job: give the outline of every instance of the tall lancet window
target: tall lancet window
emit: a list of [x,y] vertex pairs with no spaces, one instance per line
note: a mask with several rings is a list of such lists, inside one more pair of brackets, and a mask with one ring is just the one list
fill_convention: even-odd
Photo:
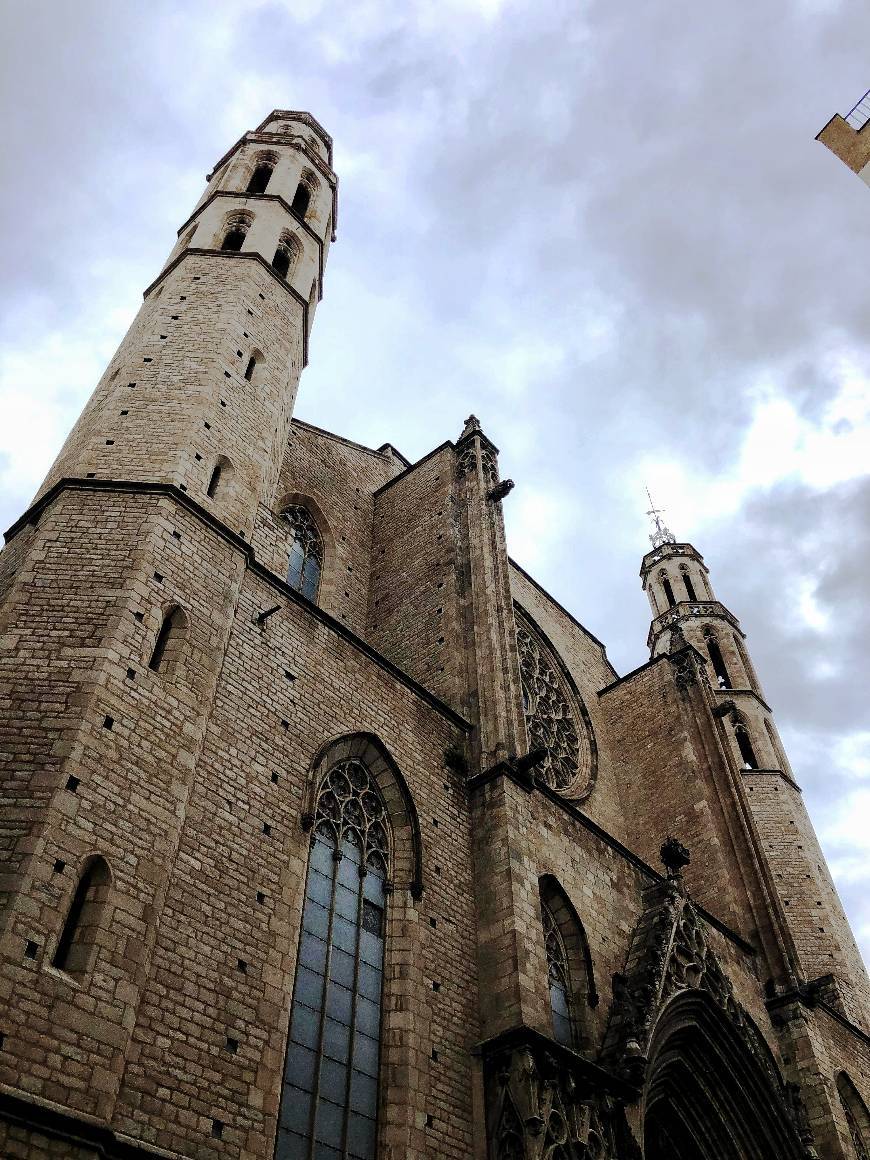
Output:
[[316,805],[279,1119],[275,1160],[374,1160],[376,1145],[381,1004],[384,952],[386,885],[389,862],[389,823],[381,794],[365,763],[356,758],[336,763],[321,783]]
[[323,542],[318,529],[308,509],[303,506],[296,505],[286,508],[282,514],[290,525],[292,536],[291,544],[288,553],[288,564],[287,583],[310,600],[315,601],[318,595],[323,559]]
[[573,1010],[572,992],[567,952],[556,920],[548,905],[541,898],[541,910],[547,956],[549,992],[555,1040],[567,1046],[575,1046],[575,1020]]

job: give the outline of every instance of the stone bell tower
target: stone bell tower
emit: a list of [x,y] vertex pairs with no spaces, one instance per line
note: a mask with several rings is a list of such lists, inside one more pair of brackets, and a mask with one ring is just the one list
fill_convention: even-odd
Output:
[[867,1027],[870,1016],[870,994],[866,972],[816,836],[749,653],[738,619],[715,596],[702,555],[691,544],[677,542],[651,501],[652,547],[642,560],[641,577],[653,613],[648,642],[652,658],[691,645],[706,665],[712,715],[722,724],[722,742],[745,796],[756,832],[755,847],[761,855],[788,950],[799,977],[807,981],[826,979],[837,1008],[858,1025]]
[[39,491],[41,498],[63,477],[167,483],[206,505],[243,536],[250,536],[257,504],[273,500],[301,372],[307,360],[307,340],[322,284],[326,255],[335,230],[337,201],[331,139],[308,113],[275,111],[253,132],[246,133],[215,165],[199,203],[178,231],[178,239],[162,271],[145,292],[143,305]]

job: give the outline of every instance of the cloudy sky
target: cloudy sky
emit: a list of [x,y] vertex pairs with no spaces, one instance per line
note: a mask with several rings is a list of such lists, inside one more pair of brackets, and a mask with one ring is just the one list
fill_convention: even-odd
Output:
[[519,485],[505,505],[512,554],[602,639],[621,673],[643,662],[649,614],[636,574],[646,544],[645,482],[676,532],[704,552],[718,594],[739,617],[866,958],[870,956],[870,618],[865,597],[870,556],[870,191],[813,138],[834,111],[846,112],[870,84],[870,9],[833,0],[754,0],[750,19],[745,5],[596,0],[370,0],[361,3],[121,0],[6,0],[0,74],[4,213],[0,219],[0,520],[5,528],[25,508],[201,191],[204,176],[232,142],[276,107],[310,109],[333,135],[341,189],[340,222],[296,414],[375,447],[389,439],[412,459],[457,433],[472,410],[501,449],[502,471]]

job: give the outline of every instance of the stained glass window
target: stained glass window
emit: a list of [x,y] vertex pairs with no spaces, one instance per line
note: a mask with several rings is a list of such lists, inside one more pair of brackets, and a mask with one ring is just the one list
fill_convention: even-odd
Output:
[[318,795],[308,873],[276,1147],[276,1160],[374,1160],[376,1142],[388,841],[388,823],[382,797],[365,764],[355,758],[335,764],[324,780]]
[[541,900],[541,909],[547,957],[549,991],[555,1040],[567,1046],[575,1046],[574,1026],[568,958],[564,943],[555,918],[549,907]]
[[292,532],[292,541],[288,555],[288,566],[287,583],[293,588],[312,601],[316,600],[319,588],[323,557],[323,546],[321,537],[317,527],[307,508],[303,506],[290,506],[282,513],[284,518],[290,525]]

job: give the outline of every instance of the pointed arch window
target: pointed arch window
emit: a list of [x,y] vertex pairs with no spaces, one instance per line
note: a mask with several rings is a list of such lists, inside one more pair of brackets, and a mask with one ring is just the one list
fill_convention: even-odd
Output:
[[376,1146],[385,925],[391,833],[383,797],[367,765],[357,757],[335,763],[320,785],[316,804],[280,1110],[275,1160],[374,1160]]
[[288,554],[287,584],[310,600],[316,600],[319,590],[323,559],[323,541],[316,524],[307,508],[299,505],[287,507],[282,514],[284,518],[290,525],[292,538]]
[[735,736],[742,760],[744,768],[754,770],[759,768],[757,759],[746,724],[742,721],[738,721],[734,728]]
[[52,966],[72,974],[86,973],[91,967],[100,929],[103,925],[111,881],[111,874],[107,861],[101,856],[97,855],[88,860],[78,881],[52,961]]
[[567,1046],[573,1046],[575,1042],[575,1023],[567,953],[555,917],[542,898],[541,910],[547,957],[549,995],[555,1040]]
[[304,221],[309,211],[311,201],[316,187],[313,175],[306,173],[298,184],[291,205],[291,210]]
[[237,214],[231,216],[226,223],[220,249],[224,251],[240,251],[243,245],[253,219],[249,214]]
[[705,637],[707,648],[719,688],[724,689],[733,688],[730,679],[718,641],[714,633],[710,631],[705,633]]
[[837,1076],[836,1084],[839,1097],[844,1113],[849,1133],[855,1153],[856,1160],[870,1160],[870,1114],[853,1083],[844,1071]]
[[672,607],[676,604],[676,600],[671,583],[665,572],[663,570],[659,575],[663,590],[669,606]]
[[697,599],[692,581],[687,567],[683,566],[680,570],[688,600],[696,603]]
[[266,191],[274,169],[274,164],[271,160],[264,159],[257,163],[252,173],[247,186],[246,192],[256,194],[261,194]]

